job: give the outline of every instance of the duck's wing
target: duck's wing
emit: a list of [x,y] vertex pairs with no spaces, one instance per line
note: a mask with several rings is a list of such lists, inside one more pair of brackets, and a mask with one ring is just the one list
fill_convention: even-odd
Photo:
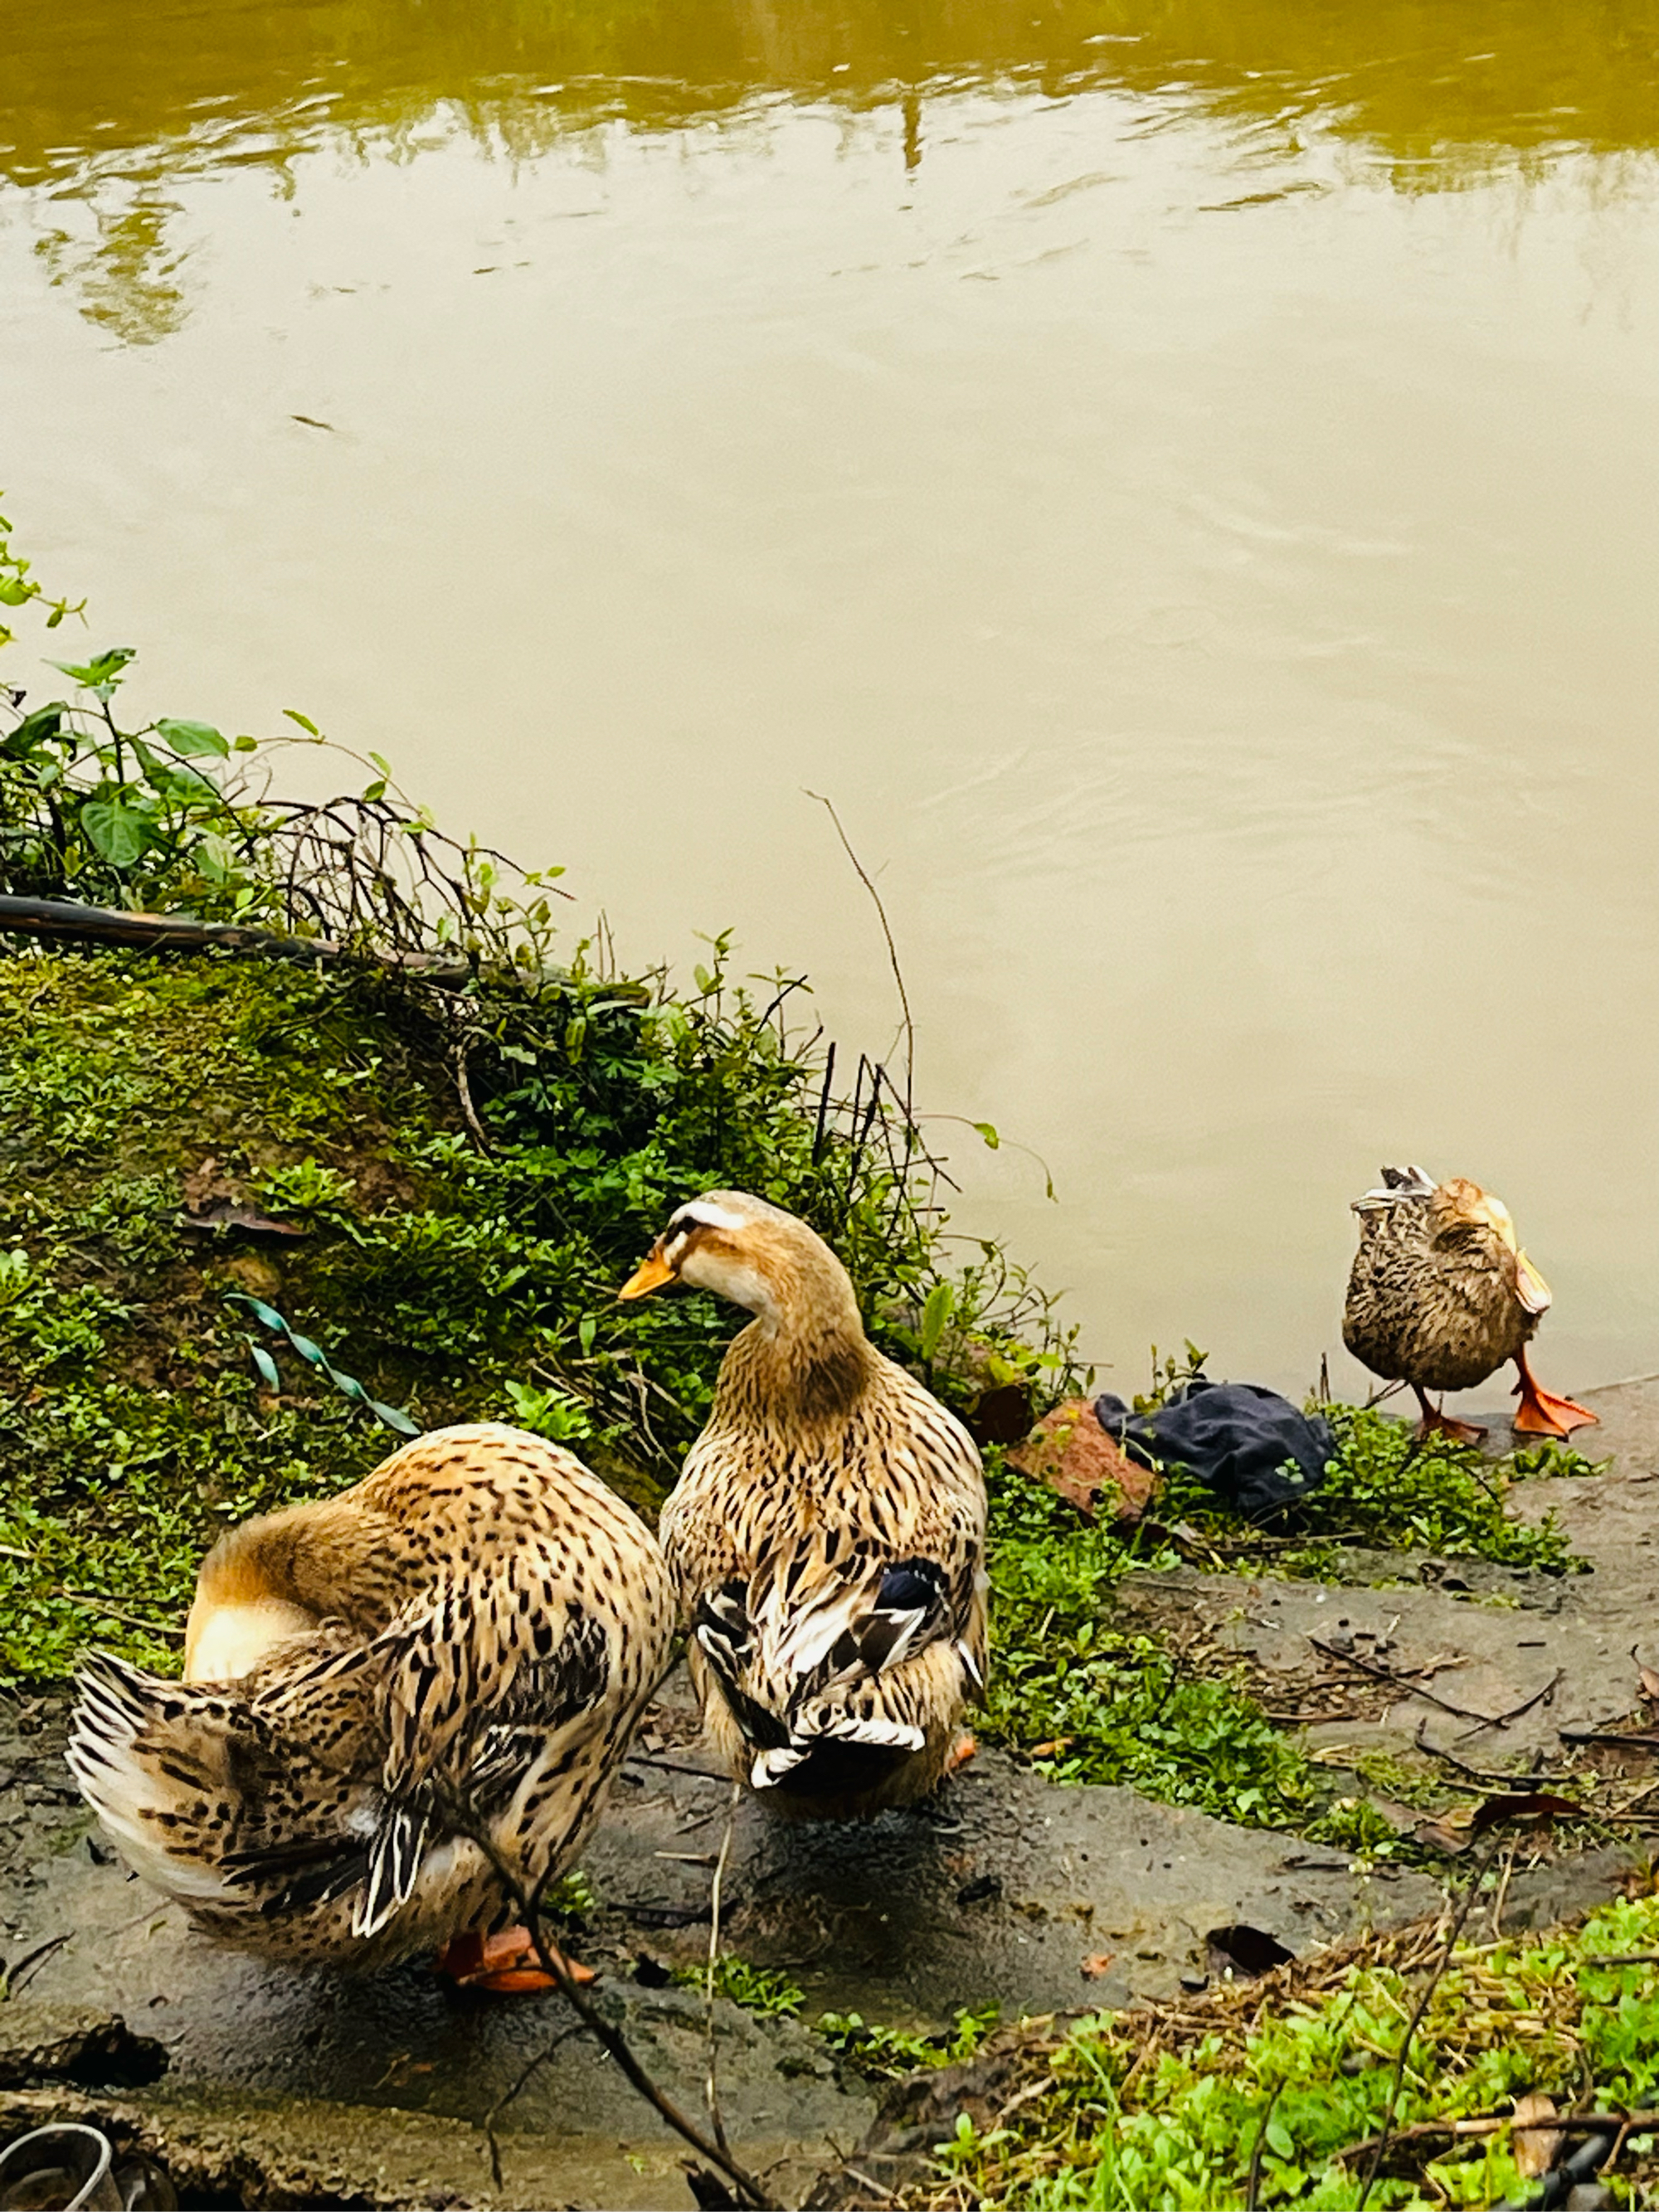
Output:
[[[406,1613],[375,1642],[385,1667],[386,1755],[380,1778],[385,1805],[369,1853],[366,1882],[354,1917],[354,1933],[371,1936],[412,1895],[423,1857],[437,1835],[459,1831],[507,1842],[502,1824],[530,1778],[558,1765],[573,1742],[606,1723],[629,1699],[616,1618],[587,1608],[556,1584],[550,1560],[520,1554],[487,1585],[455,1577]],[[544,1870],[531,1830],[559,1828],[558,1806],[549,1799],[539,1820],[526,1817],[516,1826],[520,1876],[532,1887]],[[665,1591],[659,1639],[667,1656]]]

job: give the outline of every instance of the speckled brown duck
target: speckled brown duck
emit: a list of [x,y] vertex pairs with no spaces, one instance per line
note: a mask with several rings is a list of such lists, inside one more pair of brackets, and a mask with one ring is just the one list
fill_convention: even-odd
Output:
[[477,1832],[532,1893],[569,1866],[596,1820],[641,1711],[671,1656],[674,1590],[656,1540],[628,1507],[568,1452],[532,1434],[488,1423],[434,1431],[410,1443],[344,1493],[249,1522],[225,1534],[204,1562],[187,1628],[182,1683],[100,1656],[83,1668],[68,1759],[82,1790],[128,1863],[210,1935],[283,1960],[367,1970],[442,1945],[440,1965],[459,1978],[500,1990],[546,1986]]
[[1518,1368],[1516,1432],[1559,1437],[1598,1419],[1589,1408],[1541,1390],[1530,1371],[1526,1349],[1552,1301],[1552,1291],[1518,1245],[1508,1207],[1470,1180],[1456,1176],[1436,1186],[1419,1167],[1382,1169],[1382,1185],[1352,1203],[1359,1222],[1359,1243],[1348,1286],[1342,1334],[1347,1348],[1378,1377],[1410,1384],[1423,1412],[1419,1436],[1437,1431],[1474,1442],[1486,1432],[1431,1407],[1426,1394],[1474,1389],[1512,1359]]
[[914,1377],[869,1344],[846,1268],[805,1222],[748,1194],[714,1190],[678,1210],[621,1295],[635,1298],[678,1279],[733,1301],[755,1316],[726,1350],[708,1423],[695,1443],[659,1525],[690,1632],[690,1663],[711,1742],[731,1770],[775,1811],[808,1818],[851,1818],[921,1797],[969,1747],[959,1728],[965,1705],[981,1689],[986,1660],[985,1486],[979,1452],[963,1425]]

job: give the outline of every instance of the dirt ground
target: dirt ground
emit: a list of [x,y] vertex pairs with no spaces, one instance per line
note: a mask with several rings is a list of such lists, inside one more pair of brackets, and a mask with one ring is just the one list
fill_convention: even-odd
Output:
[[[483,2000],[458,1993],[417,1965],[368,1981],[279,1971],[209,1946],[123,1869],[90,1826],[62,1764],[66,1696],[0,1698],[0,1946],[16,2000],[0,2008],[0,2140],[26,2125],[96,2109],[118,2136],[147,2144],[198,2204],[689,2205],[679,2147],[552,1999]],[[899,2026],[937,2026],[957,2007],[1000,2002],[1004,2016],[1131,2003],[1198,1986],[1218,1967],[1212,1936],[1244,1924],[1291,1954],[1435,1911],[1443,1891],[1432,1870],[1354,1863],[1347,1854],[1146,1802],[1122,1788],[1059,1788],[987,1750],[927,1809],[842,1832],[778,1826],[747,1802],[734,1814],[720,1948],[787,1972],[806,1995],[800,2017],[758,2018],[721,2000],[715,2008],[721,2098],[732,2142],[791,2203],[870,2133],[877,2097],[805,2024],[827,2008]],[[1353,1583],[1323,1584],[1193,1571],[1132,1577],[1121,1593],[1127,1613],[1204,1637],[1247,1666],[1267,1707],[1358,1790],[1388,1801],[1350,1762],[1378,1753],[1453,1780],[1595,1769],[1624,1825],[1518,1855],[1504,1897],[1505,1927],[1542,1923],[1607,1895],[1642,1848],[1641,1797],[1652,1756],[1583,1740],[1644,1717],[1640,1666],[1659,1668],[1659,1382],[1589,1394],[1605,1425],[1589,1442],[1614,1462],[1603,1475],[1522,1486],[1516,1512],[1558,1511],[1590,1572],[1553,1577],[1400,1555],[1352,1555]],[[574,1947],[603,1972],[599,1989],[664,2087],[700,2111],[708,2053],[701,1995],[664,1977],[707,1951],[711,1874],[728,1815],[728,1788],[705,1772],[682,1677],[673,1677],[635,1750],[586,1866],[600,1901]]]

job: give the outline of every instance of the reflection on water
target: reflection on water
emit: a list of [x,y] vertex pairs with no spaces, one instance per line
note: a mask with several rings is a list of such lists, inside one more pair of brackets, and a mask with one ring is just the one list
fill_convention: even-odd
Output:
[[71,0],[11,18],[0,142],[0,175],[89,204],[91,230],[46,229],[40,247],[55,281],[76,285],[89,318],[131,343],[168,336],[185,313],[167,178],[245,165],[270,169],[289,190],[295,156],[331,143],[407,158],[459,128],[506,159],[533,160],[571,131],[614,116],[636,128],[669,129],[732,112],[759,94],[831,100],[850,110],[898,105],[907,172],[923,159],[929,103],[982,80],[1057,98],[1109,87],[1157,97],[1152,128],[1198,110],[1254,129],[1290,150],[1311,126],[1357,143],[1400,191],[1435,191],[1578,149],[1618,155],[1659,145],[1659,9],[1584,0],[1484,0],[1451,9],[1428,0],[1083,0],[1031,14],[1032,0],[860,0],[776,6],[765,0],[550,8],[547,0],[324,0],[273,7],[257,1],[147,9],[142,39],[116,0]]
[[110,0],[74,0],[15,19],[0,90],[0,301],[11,512],[44,569],[135,643],[149,707],[268,731],[288,703],[397,764],[442,817],[569,874],[587,910],[607,904],[629,958],[690,955],[692,931],[733,926],[756,962],[805,968],[832,1030],[879,1049],[892,1019],[882,945],[804,787],[830,792],[883,885],[919,1015],[921,1103],[994,1122],[1046,1155],[1062,1203],[1012,1146],[964,1160],[963,1225],[999,1231],[1075,1296],[1089,1345],[1133,1382],[1147,1340],[1196,1334],[1225,1370],[1301,1385],[1334,1342],[1354,1194],[1395,1157],[1483,1178],[1505,1195],[1557,1293],[1542,1372],[1571,1389],[1656,1363],[1659,1185],[1650,1132],[1659,1085],[1655,666],[1656,9],[1520,0],[1429,4],[906,4],[498,5],[157,0],[138,38]]

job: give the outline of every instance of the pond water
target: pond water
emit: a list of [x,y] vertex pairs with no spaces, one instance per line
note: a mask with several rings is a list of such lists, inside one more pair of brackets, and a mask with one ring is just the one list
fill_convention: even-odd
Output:
[[823,1022],[848,1045],[890,1049],[897,1011],[878,920],[811,792],[829,795],[883,892],[916,1016],[918,1104],[1000,1128],[998,1152],[946,1120],[963,1230],[1004,1234],[1069,1306],[1119,1388],[1140,1382],[1148,1345],[1196,1338],[1219,1371],[1302,1387],[1339,1345],[1352,1197],[1388,1159],[1473,1175],[1504,1195],[1556,1293],[1538,1364],[1558,1389],[1659,1367],[1658,412],[1659,10],[1583,0],[706,0],[152,2],[70,0],[13,15],[0,90],[0,483],[41,575],[93,600],[94,645],[137,645],[139,704],[264,733],[294,705],[346,742],[381,750],[443,822],[568,871],[579,917],[607,912],[624,958],[690,963],[699,932],[736,931],[741,967],[808,971]]

